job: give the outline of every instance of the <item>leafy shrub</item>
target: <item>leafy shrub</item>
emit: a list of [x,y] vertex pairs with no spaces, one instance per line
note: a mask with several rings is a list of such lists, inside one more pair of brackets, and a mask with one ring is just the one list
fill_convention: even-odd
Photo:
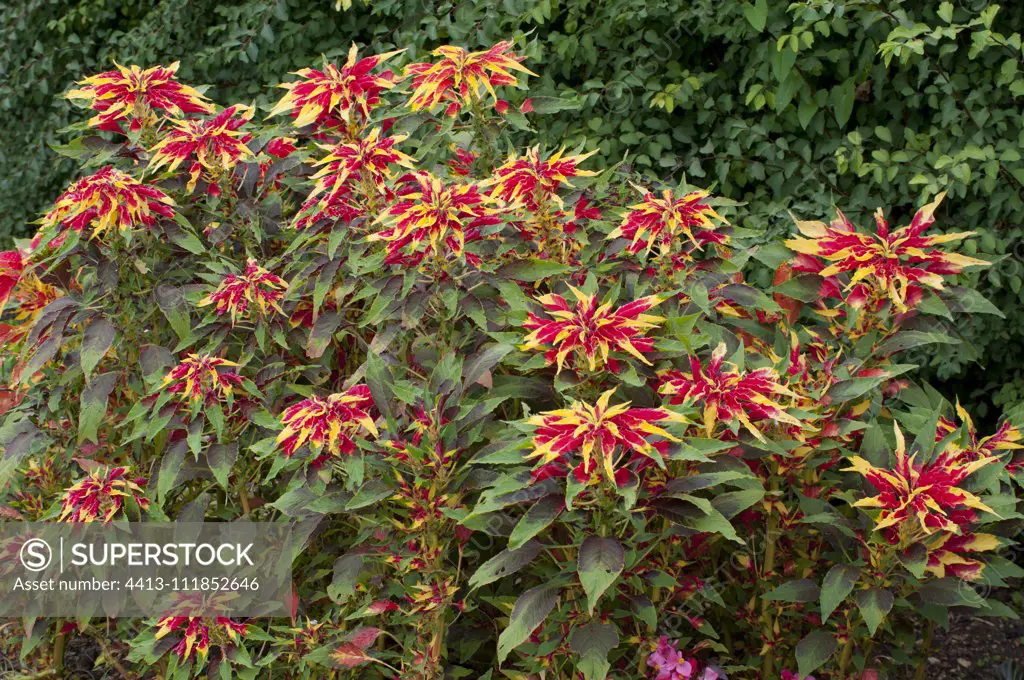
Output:
[[83,80],[67,96],[88,109],[70,145],[84,169],[45,213],[33,239],[2,255],[3,422],[5,518],[101,522],[126,517],[291,521],[303,544],[296,557],[293,621],[206,619],[27,621],[20,655],[33,668],[58,667],[69,635],[98,639],[109,663],[181,678],[209,671],[224,677],[325,677],[335,669],[356,677],[792,678],[835,677],[926,662],[917,626],[947,625],[950,610],[966,607],[994,617],[1013,613],[987,592],[1022,574],[1006,556],[1021,480],[1020,431],[1009,420],[984,437],[963,408],[911,379],[905,352],[945,341],[960,314],[998,312],[964,282],[987,263],[954,250],[969,234],[936,232],[941,194],[899,228],[879,212],[873,225],[799,220],[786,240],[743,225],[739,204],[690,185],[657,183],[622,165],[602,166],[593,148],[514,144],[542,109],[526,89],[535,68],[506,41],[476,53],[445,45],[420,62],[401,52],[348,54],[294,74],[274,107],[219,106],[177,78],[177,65],[120,67]]

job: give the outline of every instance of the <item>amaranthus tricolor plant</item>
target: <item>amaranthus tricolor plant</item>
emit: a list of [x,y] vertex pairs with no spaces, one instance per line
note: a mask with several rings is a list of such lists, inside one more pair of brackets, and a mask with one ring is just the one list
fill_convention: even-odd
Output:
[[478,52],[444,45],[425,57],[353,47],[345,63],[311,66],[288,76],[275,106],[218,105],[176,77],[178,64],[122,67],[88,78],[66,94],[93,111],[64,150],[82,162],[82,174],[40,219],[37,236],[0,256],[3,518],[84,522],[176,518],[293,522],[299,534],[291,620],[202,618],[27,620],[19,651],[11,624],[4,641],[32,669],[60,669],[68,636],[94,638],[105,651],[101,663],[155,677],[405,678],[703,679],[851,678],[915,667],[923,678],[931,632],[959,607],[994,616],[1012,614],[989,590],[1023,574],[1007,557],[1024,469],[1018,424],[1007,419],[988,437],[975,428],[969,408],[913,382],[904,351],[929,343],[956,343],[955,321],[965,313],[1000,313],[959,281],[960,271],[988,263],[958,254],[954,244],[972,235],[937,231],[941,195],[896,228],[880,212],[874,225],[800,220],[784,243],[742,227],[742,206],[672,176],[659,181],[591,163],[595,140],[573,139],[556,149],[532,145],[527,56],[510,41]]

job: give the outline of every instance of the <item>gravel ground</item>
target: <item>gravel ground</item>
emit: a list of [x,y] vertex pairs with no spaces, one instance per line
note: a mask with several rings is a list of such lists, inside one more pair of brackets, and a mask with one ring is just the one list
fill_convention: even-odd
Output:
[[1013,675],[1005,676],[999,673],[999,666],[1008,661],[1015,661],[1020,673],[1024,673],[1024,620],[981,618],[960,615],[953,615],[949,632],[936,630],[932,653],[929,658],[929,671],[925,676],[930,680],[1004,680],[1012,680]]

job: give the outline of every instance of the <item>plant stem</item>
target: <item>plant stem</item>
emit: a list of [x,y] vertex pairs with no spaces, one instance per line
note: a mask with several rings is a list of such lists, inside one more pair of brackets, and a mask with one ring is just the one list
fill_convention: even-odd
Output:
[[[66,637],[63,632],[59,632],[54,641],[53,659],[54,671],[57,676],[62,676],[64,672],[64,656]],[[58,619],[56,624],[58,632],[64,627],[64,619]]]
[[101,649],[106,659],[123,678],[134,680],[135,676],[134,674],[130,672],[119,662],[101,636],[96,635],[92,638],[96,640]]
[[[770,503],[766,523],[765,552],[761,575],[763,584],[769,577],[775,569],[776,552],[777,517],[773,506],[776,494],[779,490],[778,463],[773,460],[769,488]],[[766,640],[773,638],[772,618],[769,614],[770,602],[762,599],[762,631]],[[772,676],[774,665],[774,648],[770,647],[766,652],[763,658],[761,676],[763,680],[768,680]]]
[[849,635],[847,641],[844,646],[841,655],[839,663],[839,678],[845,678],[846,670],[848,667],[851,660],[854,647],[854,639],[852,635]]
[[922,655],[912,680],[924,680],[925,678],[928,665],[928,657],[933,643],[934,629],[935,625],[934,621],[929,621],[926,630],[925,638],[922,647]]
[[246,481],[244,479],[239,481],[238,490],[239,499],[243,512],[243,516],[249,516],[251,511],[248,497],[245,488]]

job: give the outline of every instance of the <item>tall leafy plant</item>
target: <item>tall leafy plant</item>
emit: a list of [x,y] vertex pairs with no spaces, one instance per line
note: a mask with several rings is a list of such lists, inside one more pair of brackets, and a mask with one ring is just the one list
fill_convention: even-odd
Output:
[[529,95],[535,67],[507,40],[477,52],[446,44],[419,62],[407,52],[351,49],[288,76],[274,105],[219,104],[178,78],[179,65],[123,66],[83,79],[67,96],[88,110],[74,127],[82,172],[43,214],[37,234],[0,258],[2,330],[4,516],[18,520],[109,521],[120,518],[288,521],[295,529],[293,618],[277,621],[174,617],[26,622],[20,655],[28,667],[62,670],[69,636],[91,637],[114,668],[156,669],[165,676],[406,677],[704,678],[847,677],[900,665],[926,667],[927,645],[915,645],[919,625],[946,625],[952,608],[1011,614],[987,589],[1021,574],[999,551],[1010,544],[1021,478],[1020,431],[1008,420],[984,437],[963,407],[912,381],[906,351],[951,341],[952,324],[965,312],[999,312],[964,282],[989,263],[956,250],[973,233],[939,233],[941,194],[900,226],[879,212],[871,226],[839,214],[828,222],[798,219],[786,239],[745,225],[741,205],[683,182],[658,182],[621,165],[606,166],[588,145],[515,145],[552,103]]

